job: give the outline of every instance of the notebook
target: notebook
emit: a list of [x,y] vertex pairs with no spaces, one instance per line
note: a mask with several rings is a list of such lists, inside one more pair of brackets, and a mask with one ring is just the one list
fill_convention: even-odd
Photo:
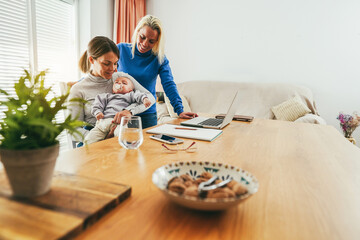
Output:
[[186,138],[202,140],[207,141],[212,141],[220,135],[221,135],[223,131],[221,130],[214,129],[194,128],[186,127],[178,125],[168,124],[165,124],[161,125],[146,131],[147,133],[158,134],[170,135],[170,136]]
[[236,109],[239,103],[240,98],[239,96],[239,92],[236,92],[236,93],[224,119],[211,118],[201,117],[197,117],[187,121],[182,122],[179,124],[186,126],[197,127],[208,128],[221,129],[223,128],[231,122],[235,114]]

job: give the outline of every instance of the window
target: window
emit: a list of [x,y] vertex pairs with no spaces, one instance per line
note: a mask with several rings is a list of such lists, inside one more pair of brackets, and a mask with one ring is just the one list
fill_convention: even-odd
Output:
[[[49,69],[46,79],[46,84],[53,87],[55,94],[60,94],[59,82],[73,81],[77,79],[77,74],[75,34],[75,10],[74,1],[68,0],[18,0],[14,1],[0,0],[0,87],[10,93],[15,94],[13,87],[14,82],[23,74],[23,69],[29,69],[36,72],[42,70]],[[68,145],[64,132],[59,138],[61,150],[67,149]],[[57,115],[57,121],[63,121],[64,117],[64,113]],[[4,116],[4,109],[0,109],[0,118]]]
[[[29,68],[30,59],[29,54],[28,34],[27,17],[27,8],[25,0],[13,1],[0,0],[0,8],[2,9],[0,15],[0,86],[5,90],[14,93],[12,89],[14,80],[19,78],[22,74],[24,68]],[[0,114],[4,113],[0,110]]]

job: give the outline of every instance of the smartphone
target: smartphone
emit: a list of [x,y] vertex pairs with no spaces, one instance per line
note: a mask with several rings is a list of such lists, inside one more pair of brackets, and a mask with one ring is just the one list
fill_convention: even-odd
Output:
[[[250,122],[255,118],[252,116],[238,115],[234,115],[233,120],[248,122]],[[225,114],[219,114],[215,116],[215,118],[222,119],[225,117]]]
[[150,138],[169,144],[180,144],[184,142],[182,139],[176,138],[171,136],[160,134],[156,134],[158,135],[154,135],[150,136]]

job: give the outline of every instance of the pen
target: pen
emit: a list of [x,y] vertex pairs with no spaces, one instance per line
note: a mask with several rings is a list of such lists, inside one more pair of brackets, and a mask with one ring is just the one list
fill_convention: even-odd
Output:
[[190,128],[185,128],[179,127],[175,127],[175,129],[186,130],[196,130],[198,129]]

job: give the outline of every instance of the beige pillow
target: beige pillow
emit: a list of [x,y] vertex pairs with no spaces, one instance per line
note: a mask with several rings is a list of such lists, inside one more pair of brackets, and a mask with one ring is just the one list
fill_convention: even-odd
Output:
[[[166,95],[164,96],[165,102],[165,103],[167,107],[169,114],[172,118],[177,118],[178,116],[174,111],[174,110],[170,102],[170,101]],[[184,112],[191,112],[191,110],[187,100],[183,95],[180,95],[182,101],[183,109],[184,107]]]
[[303,103],[299,97],[300,96],[295,96],[295,97],[284,102],[278,105],[271,108],[271,109],[275,116],[277,120],[294,121],[300,117],[304,116],[306,114],[311,112],[311,110]]

